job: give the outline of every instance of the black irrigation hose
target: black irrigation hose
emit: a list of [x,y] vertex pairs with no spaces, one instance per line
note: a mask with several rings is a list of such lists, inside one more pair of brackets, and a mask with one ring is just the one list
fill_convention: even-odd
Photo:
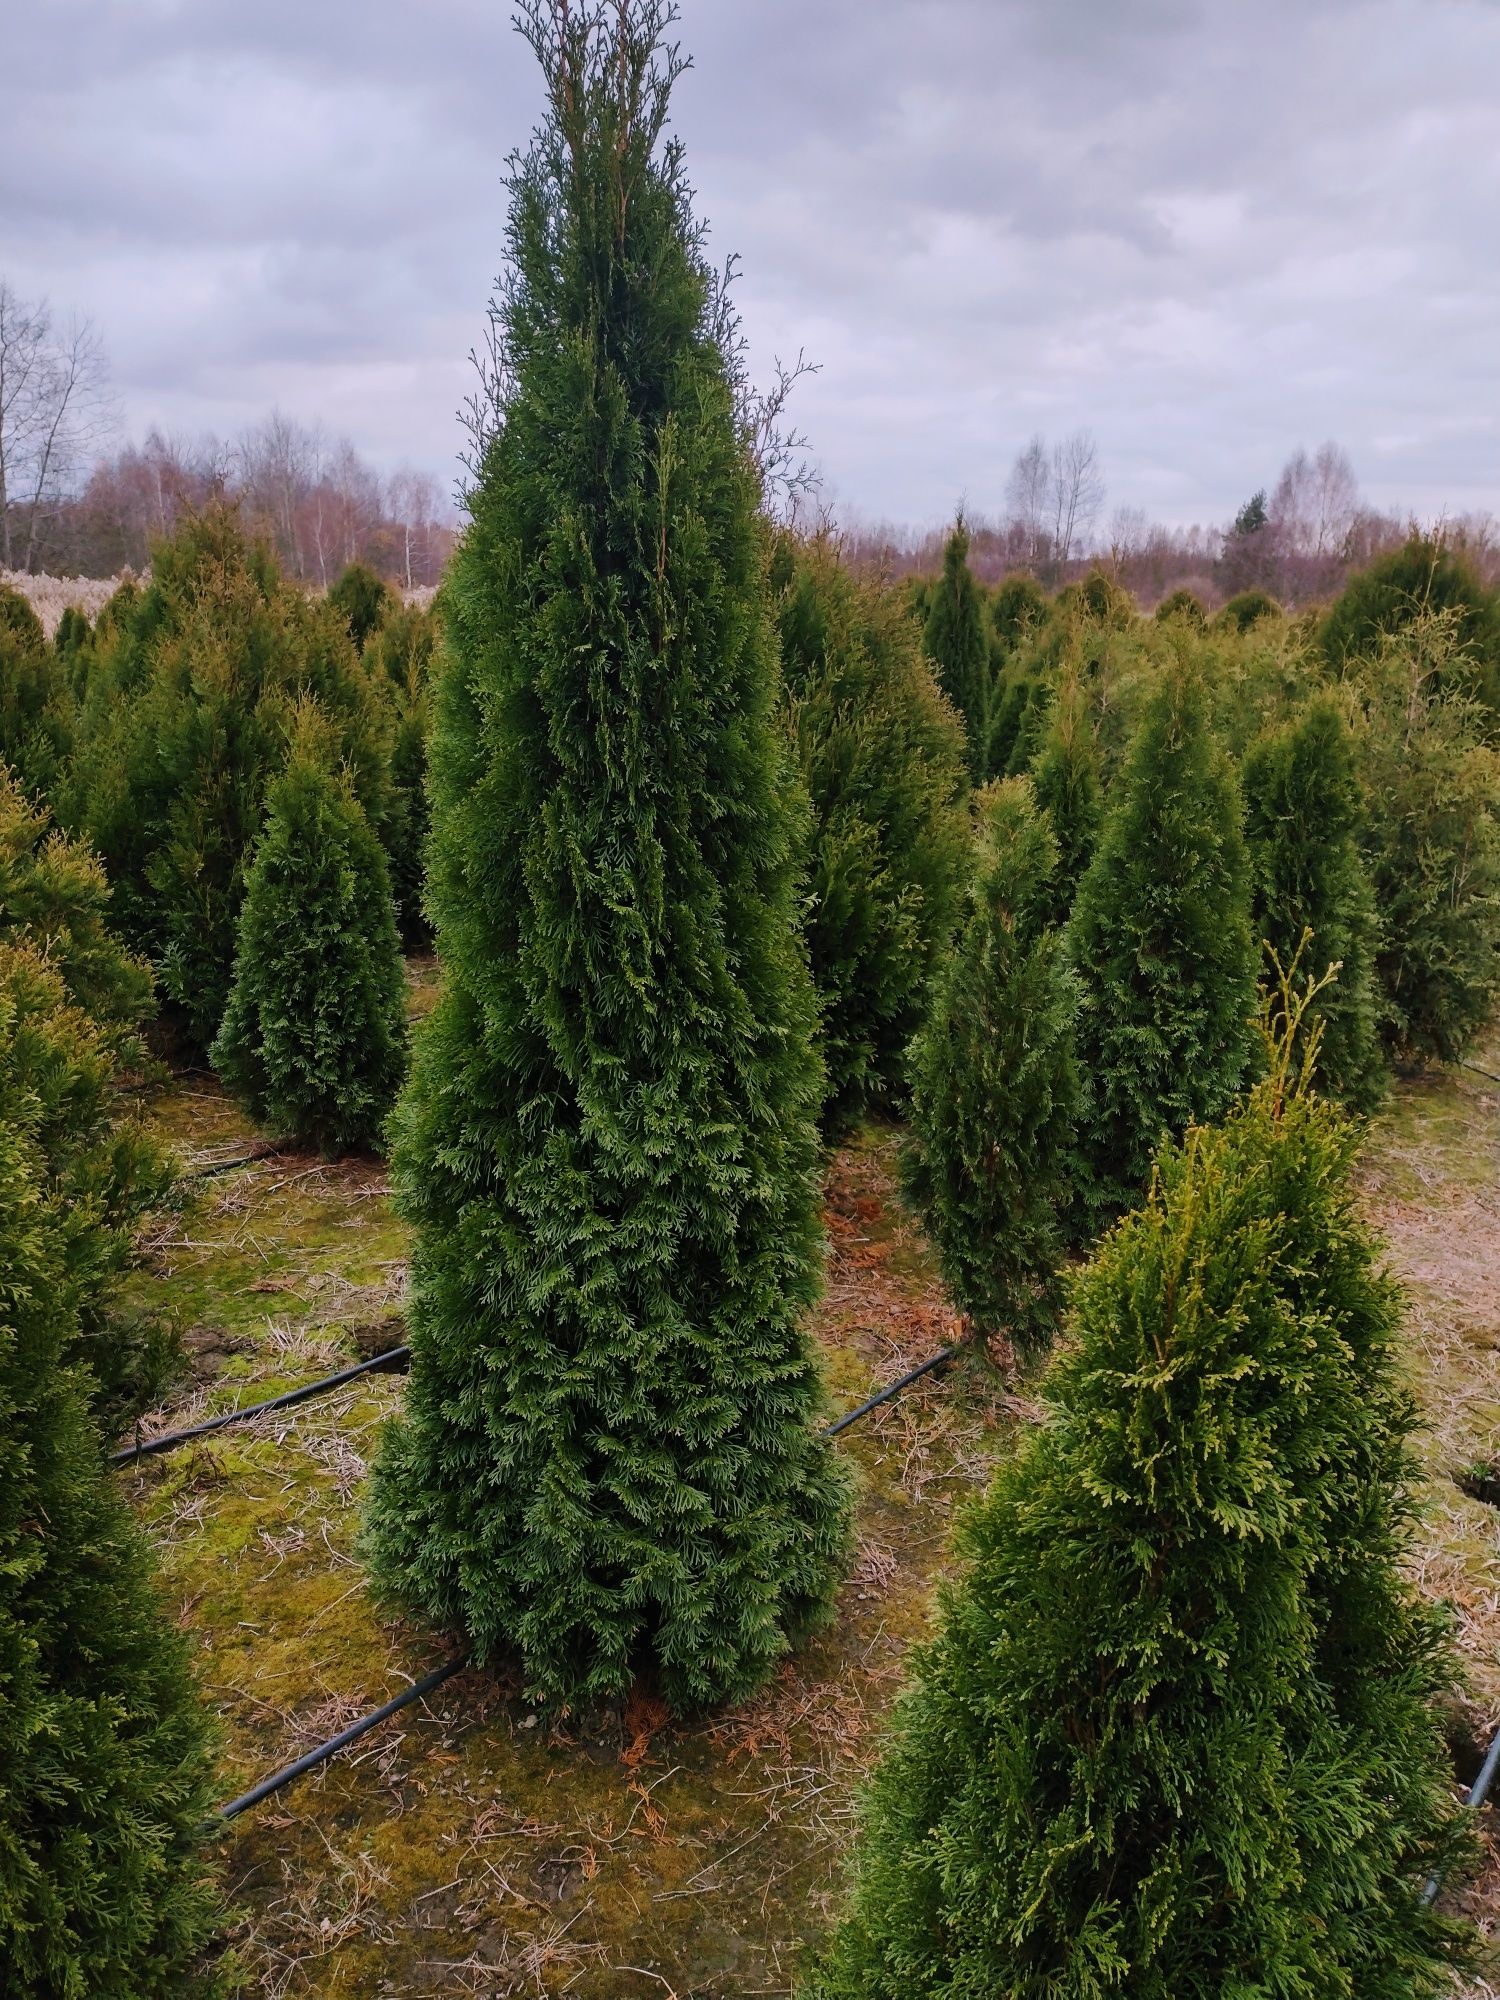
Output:
[[938,1370],[956,1358],[961,1350],[956,1344],[945,1348],[896,1381],[825,1428],[822,1436],[830,1438],[836,1436],[875,1409],[893,1399],[906,1388],[925,1376]]
[[[1483,1763],[1466,1799],[1466,1807],[1476,1811],[1483,1805],[1500,1764],[1500,1733],[1497,1733],[1489,1748]],[[1441,1876],[1435,1873],[1428,1881],[1423,1894],[1423,1903],[1429,1905],[1435,1901],[1441,1886]]]
[[[400,1694],[217,1810],[221,1819],[226,1820],[259,1803],[296,1778],[311,1771],[393,1715],[445,1682],[469,1663],[469,1651],[466,1647],[443,1665]],[[909,1386],[955,1359],[961,1348],[950,1345],[825,1428],[822,1436],[831,1438],[893,1398]],[[309,1391],[293,1392],[293,1399],[299,1400],[322,1385],[312,1385]],[[171,1440],[158,1440],[146,1449],[160,1447]],[[347,1372],[358,1375],[362,1368]],[[392,1351],[405,1354],[406,1348]],[[275,1403],[258,1407],[276,1407]]]
[[371,1372],[391,1372],[401,1370],[409,1362],[410,1350],[405,1343],[336,1373],[264,1401],[228,1411],[190,1427],[139,1442],[110,1454],[107,1463],[121,1466],[163,1452],[185,1442],[278,1409],[289,1408],[336,1389]]
[[1474,1064],[1461,1060],[1458,1066],[1485,1078],[1493,1083],[1500,1084],[1500,1076]]
[[259,1803],[299,1776],[313,1769],[393,1715],[437,1688],[467,1665],[470,1654],[466,1648],[397,1696],[354,1722],[329,1740],[260,1782],[242,1795],[218,1808],[218,1816],[225,1821]]

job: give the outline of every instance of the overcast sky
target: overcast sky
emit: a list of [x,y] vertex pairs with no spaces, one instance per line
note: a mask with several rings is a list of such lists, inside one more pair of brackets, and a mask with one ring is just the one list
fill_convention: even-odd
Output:
[[[674,102],[715,253],[742,252],[741,305],[757,361],[803,348],[823,371],[799,390],[795,411],[844,515],[935,522],[965,496],[972,512],[998,512],[1010,463],[1030,434],[1093,428],[1109,498],[1178,522],[1222,520],[1299,445],[1342,440],[1369,499],[1425,514],[1500,505],[1500,0],[685,0],[679,34],[695,61]],[[504,155],[525,139],[539,108],[533,61],[498,0],[0,0],[0,269],[21,293],[92,315],[105,337],[128,431],[234,432],[273,406],[348,435],[377,463],[451,473],[466,365],[502,245]]]

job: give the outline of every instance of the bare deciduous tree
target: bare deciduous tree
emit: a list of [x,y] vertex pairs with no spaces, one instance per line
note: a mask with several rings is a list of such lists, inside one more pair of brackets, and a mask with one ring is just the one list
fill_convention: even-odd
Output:
[[1103,503],[1105,488],[1098,464],[1098,446],[1092,432],[1081,428],[1053,447],[1050,466],[1054,556],[1059,566],[1067,564],[1076,547],[1084,540]]
[[1312,457],[1300,447],[1284,466],[1270,503],[1268,516],[1285,553],[1318,560],[1339,555],[1361,509],[1359,489],[1349,457],[1340,445],[1329,439]]
[[18,529],[24,526],[25,544],[21,567],[32,570],[44,526],[78,477],[86,455],[96,450],[116,421],[103,348],[92,322],[76,317],[55,328],[47,301],[32,304],[21,300],[7,281],[0,277],[0,560],[7,569],[15,565]]
[[1045,439],[1038,432],[1018,456],[1012,469],[1007,486],[1007,510],[1009,519],[1019,531],[1024,563],[1035,569],[1041,566],[1049,554],[1048,531],[1050,475]]

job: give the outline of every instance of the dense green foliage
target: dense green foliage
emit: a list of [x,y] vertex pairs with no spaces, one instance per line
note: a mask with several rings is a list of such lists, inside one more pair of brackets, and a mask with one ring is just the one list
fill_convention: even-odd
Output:
[[930,1019],[911,1050],[911,1139],[903,1161],[903,1179],[936,1248],[951,1296],[979,1336],[1005,1335],[1023,1352],[1046,1344],[1060,1305],[1061,1216],[1068,1199],[1078,1093],[1071,1048],[1076,995],[1057,931],[1048,925],[1058,845],[1025,779],[988,786],[977,798],[978,850],[967,915],[953,955],[936,980]]
[[386,859],[344,774],[332,769],[316,731],[304,731],[284,771],[270,786],[265,830],[255,850],[239,920],[233,984],[211,1058],[226,1087],[274,1136],[332,1153],[378,1145],[405,1071],[405,980]]
[[1246,632],[1262,619],[1279,616],[1281,608],[1274,598],[1260,588],[1249,588],[1230,597],[1217,613],[1217,622],[1240,632]]
[[168,1200],[175,1180],[169,1156],[122,1094],[121,1083],[144,1060],[138,1030],[153,1004],[149,971],[123,949],[106,925],[108,890],[96,855],[48,830],[46,819],[0,768],[0,947],[13,952],[8,1039],[0,1056],[0,1093],[32,1107],[32,1137],[45,1168],[47,1193],[66,1207],[70,1323],[77,1329],[66,1359],[88,1366],[87,1391],[105,1425],[114,1427],[155,1399],[178,1359],[174,1333],[157,1320],[132,1318],[118,1305],[117,1280],[136,1260],[136,1233],[143,1218]]
[[397,607],[399,602],[395,593],[386,582],[364,564],[349,563],[327,591],[328,604],[344,619],[357,650],[363,652],[372,634]]
[[1201,630],[1208,623],[1204,606],[1195,593],[1184,587],[1175,590],[1163,598],[1155,608],[1154,616],[1159,623],[1178,618]]
[[1360,663],[1353,689],[1365,710],[1358,751],[1367,807],[1364,838],[1381,930],[1377,961],[1388,1050],[1400,1062],[1461,1060],[1492,1017],[1500,982],[1500,755],[1484,740],[1487,709],[1463,695],[1451,612],[1424,618],[1384,641],[1375,656]]
[[1433,1701],[1453,1677],[1441,1626],[1404,1575],[1411,1410],[1401,1358],[1399,1301],[1359,1217],[1351,1184],[1359,1134],[1326,1103],[1292,1087],[1280,1067],[1218,1131],[1197,1129],[1162,1155],[1150,1199],[1109,1236],[1075,1290],[1068,1348],[1047,1382],[1052,1420],[1031,1432],[964,1529],[965,1576],[946,1592],[939,1635],[922,1656],[867,1805],[850,1913],[812,1990],[824,2000],[1253,2000],[1420,2000],[1446,1993],[1459,1928],[1421,1902],[1423,1879],[1466,1845]]
[[478,1659],[518,1655],[526,1688],[551,1706],[587,1706],[624,1696],[639,1675],[679,1710],[743,1695],[761,1683],[798,1634],[827,1615],[848,1545],[846,1476],[817,1428],[825,1403],[805,1318],[818,1287],[815,999],[796,925],[796,877],[806,829],[781,716],[758,480],[737,415],[722,312],[702,255],[678,146],[661,138],[676,60],[659,45],[667,11],[655,0],[581,14],[537,3],[522,16],[548,83],[549,118],[511,171],[510,270],[501,300],[508,389],[447,584],[434,735],[429,896],[445,978],[398,1115],[395,1180],[413,1227],[410,1387],[375,1470],[368,1548],[386,1592],[472,1640]]
[[423,907],[426,845],[429,823],[426,783],[427,746],[431,725],[432,658],[438,630],[434,612],[415,607],[397,606],[389,610],[366,644],[365,661],[374,679],[385,688],[394,715],[389,757],[390,801],[383,828],[403,947],[413,951],[426,949],[432,938]]
[[0,765],[8,765],[32,796],[49,796],[73,746],[73,705],[66,663],[48,646],[40,623],[27,600],[10,587],[0,583]]
[[1131,1206],[1143,1189],[1160,1138],[1222,1114],[1242,1084],[1252,1048],[1257,956],[1250,926],[1250,877],[1238,788],[1226,755],[1210,730],[1202,681],[1191,668],[1174,663],[1162,669],[1114,786],[1096,854],[1078,889],[1068,933],[1070,953],[1082,985],[1077,1044],[1085,1083],[1082,1134],[1085,1204],[1101,1218]]
[[815,543],[792,556],[779,604],[781,646],[793,738],[813,811],[806,933],[820,1009],[828,1094],[825,1123],[841,1131],[868,1110],[891,1106],[904,1096],[906,1046],[925,1015],[931,975],[948,947],[968,859],[964,738],[952,710],[937,688],[909,618],[879,587],[853,579],[828,547]]
[[1241,772],[1254,886],[1253,918],[1256,934],[1285,969],[1295,962],[1319,984],[1332,968],[1337,978],[1321,988],[1307,1018],[1320,1031],[1319,1072],[1322,1086],[1356,1112],[1372,1112],[1383,1095],[1386,1082],[1374,964],[1378,928],[1372,891],[1360,847],[1365,817],[1351,733],[1339,700],[1326,691],[1310,698],[1300,712],[1253,744]]
[[199,1989],[193,1966],[215,1917],[199,1846],[210,1800],[206,1732],[191,1687],[185,1646],[156,1606],[145,1540],[109,1484],[85,1401],[91,1385],[66,1362],[81,1346],[80,1272],[98,1261],[87,1242],[96,1221],[56,1173],[54,1068],[35,1059],[38,1034],[83,1037],[83,1017],[68,1011],[57,976],[34,953],[0,942],[0,1987],[15,2000],[170,2000]]
[[58,794],[59,817],[101,851],[115,891],[119,923],[130,944],[150,958],[192,1046],[206,1048],[217,1031],[228,992],[245,871],[263,819],[267,784],[285,761],[289,722],[299,700],[314,698],[335,727],[362,802],[376,826],[383,826],[389,802],[389,713],[334,610],[297,593],[279,578],[264,551],[247,545],[231,512],[220,509],[193,520],[155,554],[152,583],[100,653],[90,677],[78,755]]
[[942,575],[931,586],[922,641],[934,664],[939,684],[965,723],[971,777],[977,784],[986,776],[985,761],[989,730],[990,696],[990,651],[980,590],[968,566],[969,535],[961,514],[945,546]]
[[1021,646],[1047,615],[1049,602],[1045,589],[1035,577],[1025,573],[1016,573],[1007,577],[997,586],[990,599],[989,608],[990,623],[999,664]]
[[1458,551],[1440,541],[1414,536],[1401,548],[1385,554],[1352,577],[1325,620],[1318,638],[1325,656],[1334,669],[1344,669],[1354,659],[1379,653],[1382,641],[1435,616],[1446,614],[1455,643],[1445,665],[1451,689],[1478,695],[1491,709],[1500,710],[1500,594],[1486,588],[1471,563]]
[[1077,679],[1068,679],[1058,690],[1031,774],[1037,801],[1047,814],[1057,844],[1058,862],[1050,883],[1050,905],[1054,921],[1065,922],[1070,913],[1078,884],[1092,859],[1104,809],[1098,751],[1083,689]]

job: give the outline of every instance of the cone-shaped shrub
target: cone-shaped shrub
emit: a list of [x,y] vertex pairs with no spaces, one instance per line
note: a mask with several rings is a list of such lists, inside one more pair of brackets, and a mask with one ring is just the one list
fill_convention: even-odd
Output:
[[1103,813],[1098,750],[1084,692],[1076,677],[1069,676],[1057,694],[1031,775],[1038,803],[1049,817],[1058,848],[1058,864],[1051,880],[1050,903],[1054,921],[1065,922],[1071,910],[1077,887],[1094,854]]
[[1061,1216],[1068,1199],[1078,1099],[1071,1040],[1076,998],[1058,932],[1047,925],[1058,849],[1045,815],[1038,813],[1028,781],[1019,778],[989,787],[977,796],[978,850],[968,913],[954,954],[937,978],[930,1019],[911,1049],[911,1139],[902,1161],[905,1186],[934,1242],[951,1295],[979,1336],[1006,1335],[1023,1352],[1044,1345],[1054,1328],[1060,1296]]
[[946,1595],[938,1638],[923,1655],[868,1802],[850,1913],[812,1990],[826,2000],[1229,2000],[1422,2000],[1446,1992],[1459,1930],[1420,1900],[1426,1875],[1466,1845],[1433,1699],[1453,1678],[1445,1640],[1403,1572],[1410,1412],[1399,1349],[1399,1307],[1350,1192],[1358,1136],[1327,1103],[1288,1088],[1278,1072],[1218,1131],[1198,1129],[1164,1155],[1150,1200],[1108,1237],[1074,1293],[1069,1350],[1049,1379],[1050,1418],[1005,1466],[962,1537],[968,1572]]
[[0,1984],[9,2000],[63,1996],[169,2000],[199,1990],[193,1965],[215,1918],[199,1845],[210,1802],[206,1731],[191,1688],[185,1646],[157,1609],[145,1540],[107,1481],[97,1435],[84,1410],[84,1381],[63,1364],[79,1340],[72,1278],[89,1218],[51,1186],[40,1105],[25,1091],[12,1089],[17,984],[30,988],[46,968],[0,945]]
[[1202,602],[1196,594],[1183,586],[1175,590],[1161,600],[1155,608],[1154,616],[1156,620],[1163,623],[1173,619],[1181,619],[1199,630],[1207,625],[1207,616]]
[[816,545],[789,555],[790,570],[780,598],[780,631],[792,730],[813,811],[806,935],[820,1006],[828,1084],[827,1127],[840,1132],[870,1108],[892,1105],[904,1095],[906,1047],[926,1013],[929,981],[951,935],[969,850],[964,739],[956,716],[937,688],[910,621],[890,594],[847,573],[830,548]]
[[1038,580],[1025,572],[1007,576],[996,588],[990,600],[989,613],[993,644],[994,664],[998,670],[1008,657],[1016,652],[1045,620],[1049,607],[1047,593]]
[[411,952],[428,949],[432,934],[424,912],[425,854],[429,824],[426,783],[427,749],[431,726],[431,664],[436,635],[436,612],[413,606],[390,608],[369,639],[364,656],[374,678],[385,685],[394,714],[389,764],[391,799],[381,833],[388,857],[403,947]]
[[[1356,770],[1353,739],[1338,699],[1326,692],[1310,698],[1299,714],[1253,744],[1241,772],[1254,888],[1253,919],[1256,933],[1285,968],[1296,962],[1321,985],[1308,1019],[1320,1027],[1319,1074],[1323,1088],[1358,1113],[1373,1111],[1383,1095],[1387,1074],[1380,1040],[1374,958],[1377,930],[1373,896],[1359,845],[1364,823],[1364,803]],[[1338,967],[1336,980],[1321,984],[1330,967]]]
[[72,748],[74,729],[73,707],[67,665],[47,643],[41,624],[27,599],[10,587],[0,583],[0,765],[9,765],[29,795],[50,799]]
[[1267,592],[1253,587],[1230,597],[1220,609],[1215,622],[1227,629],[1244,632],[1263,619],[1281,615],[1281,606]]
[[738,424],[716,306],[677,146],[661,137],[678,60],[660,44],[669,13],[658,0],[582,9],[535,1],[521,16],[546,78],[550,115],[511,174],[510,272],[501,302],[509,376],[503,424],[489,443],[447,587],[434,742],[430,902],[446,976],[397,1119],[396,1186],[414,1230],[411,1387],[376,1468],[369,1548],[387,1593],[470,1635],[478,1658],[519,1654],[526,1686],[551,1705],[620,1697],[640,1674],[678,1709],[741,1695],[761,1682],[796,1634],[827,1611],[847,1550],[847,1479],[818,1428],[825,1402],[804,1318],[818,1288],[815,1002],[796,927],[795,870],[805,830],[781,719],[756,475]]
[[121,1085],[124,1073],[139,1069],[144,1053],[137,1030],[153,1003],[149,971],[126,952],[105,926],[108,891],[97,856],[47,830],[45,815],[28,805],[12,779],[0,767],[0,948],[11,949],[10,1031],[0,1054],[0,1097],[28,1105],[49,1193],[65,1204],[76,1225],[69,1235],[69,1308],[78,1336],[66,1359],[88,1364],[90,1399],[102,1423],[112,1430],[157,1398],[180,1358],[176,1334],[167,1321],[122,1310],[116,1281],[137,1262],[137,1235],[144,1216],[167,1203],[176,1178],[169,1154]]
[[1453,612],[1430,615],[1382,641],[1376,655],[1360,663],[1356,688],[1367,715],[1358,743],[1365,800],[1366,851],[1381,929],[1377,962],[1388,1051],[1398,1062],[1460,1061],[1490,1021],[1500,990],[1500,754],[1489,741],[1489,710],[1461,692],[1463,668]]
[[1077,1047],[1085,1084],[1082,1136],[1084,1202],[1101,1220],[1131,1205],[1144,1188],[1160,1137],[1221,1115],[1241,1085],[1252,1050],[1257,958],[1250,922],[1250,879],[1239,791],[1227,758],[1210,731],[1203,688],[1190,665],[1169,662],[1148,701],[1115,785],[1095,856],[1080,885],[1069,926],[1069,951],[1083,986]]
[[1330,665],[1342,671],[1360,656],[1378,655],[1383,642],[1435,616],[1446,616],[1456,641],[1445,662],[1444,683],[1449,690],[1479,696],[1491,711],[1500,710],[1500,593],[1486,587],[1471,562],[1461,552],[1436,540],[1414,536],[1401,549],[1390,551],[1353,576],[1331,608],[1318,636]]
[[362,653],[370,637],[398,604],[396,594],[384,580],[364,564],[354,562],[345,567],[328,591],[328,602],[345,620],[356,648]]
[[386,860],[344,773],[333,768],[327,730],[309,715],[302,720],[289,763],[270,788],[266,827],[254,854],[240,917],[233,985],[211,1058],[225,1086],[276,1137],[333,1153],[378,1145],[405,1071],[405,980]]
[[945,546],[942,574],[932,586],[924,629],[924,647],[936,670],[939,683],[963,719],[967,735],[970,773],[975,783],[984,781],[989,732],[990,688],[990,647],[980,590],[967,564],[969,534],[961,514]]
[[267,786],[285,761],[291,717],[300,698],[312,696],[333,723],[362,803],[379,831],[389,806],[389,703],[355,652],[339,612],[287,586],[265,550],[247,543],[232,512],[218,507],[184,525],[173,541],[154,550],[152,583],[100,650],[82,709],[79,749],[59,801],[59,818],[99,849],[114,885],[118,918],[127,942],[150,958],[189,1044],[206,1050],[222,1019],[233,967],[236,928],[249,858],[263,824]]

